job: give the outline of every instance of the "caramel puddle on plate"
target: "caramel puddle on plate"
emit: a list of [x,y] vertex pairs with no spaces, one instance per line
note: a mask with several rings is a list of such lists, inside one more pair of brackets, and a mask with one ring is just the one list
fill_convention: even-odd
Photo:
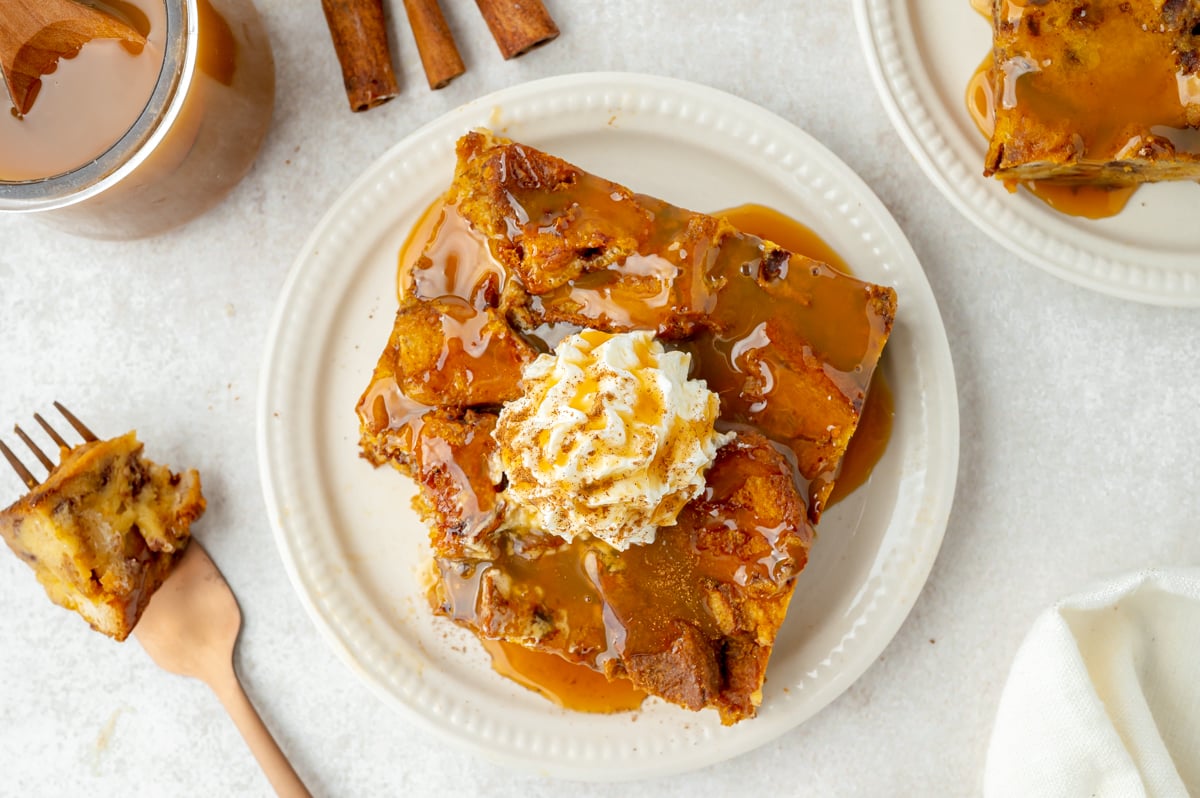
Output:
[[647,694],[634,688],[631,682],[625,679],[610,680],[601,673],[581,664],[571,663],[554,654],[535,651],[506,641],[480,640],[490,656],[493,669],[498,673],[540,694],[556,704],[567,709],[595,713],[610,713],[634,710],[641,706]]

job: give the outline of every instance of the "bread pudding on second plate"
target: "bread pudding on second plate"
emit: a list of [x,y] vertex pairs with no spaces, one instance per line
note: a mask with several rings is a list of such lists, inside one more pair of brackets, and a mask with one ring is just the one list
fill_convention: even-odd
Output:
[[1200,0],[972,0],[991,22],[993,50],[968,87],[968,106],[989,143],[984,165],[984,176],[994,176],[1014,188],[1021,182],[1050,204],[1069,213],[1099,218],[1120,212],[1135,187],[1151,181],[1200,180]]

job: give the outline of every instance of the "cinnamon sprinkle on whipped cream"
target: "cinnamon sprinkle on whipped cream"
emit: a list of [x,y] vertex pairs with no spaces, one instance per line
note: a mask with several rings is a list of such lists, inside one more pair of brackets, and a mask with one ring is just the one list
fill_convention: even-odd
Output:
[[563,339],[552,355],[542,354],[522,372],[523,395],[502,408],[494,434],[499,445],[496,465],[507,475],[506,501],[532,516],[540,530],[571,540],[589,534],[619,549],[653,542],[658,527],[673,525],[681,509],[705,488],[705,473],[720,447],[732,440],[735,434],[715,432],[720,400],[701,380],[688,379],[690,354],[665,350],[649,331],[612,334],[587,330]]

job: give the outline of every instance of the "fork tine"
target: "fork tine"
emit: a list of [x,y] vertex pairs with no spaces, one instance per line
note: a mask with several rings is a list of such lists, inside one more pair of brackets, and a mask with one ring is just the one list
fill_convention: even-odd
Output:
[[88,442],[93,442],[98,440],[97,436],[64,406],[55,400],[53,404],[81,436]]
[[71,448],[67,442],[62,437],[40,414],[34,412],[34,418],[59,447],[64,448]]
[[24,482],[28,488],[32,489],[38,486],[39,482],[28,470],[24,465],[4,442],[0,440],[0,451],[8,462]]
[[26,445],[35,455],[42,464],[49,470],[53,470],[54,466],[54,462],[50,459],[18,425],[14,425],[14,430],[16,433]]

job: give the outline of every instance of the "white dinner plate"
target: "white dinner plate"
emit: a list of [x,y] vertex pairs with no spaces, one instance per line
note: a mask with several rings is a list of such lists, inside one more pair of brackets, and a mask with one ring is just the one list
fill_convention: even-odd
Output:
[[1191,182],[1162,183],[1140,187],[1124,211],[1110,219],[1090,220],[1060,214],[1022,189],[1011,195],[999,181],[981,175],[987,144],[966,112],[966,85],[991,47],[990,25],[966,0],[855,0],[856,18],[872,77],[894,126],[924,171],[958,210],[997,242],[1034,264],[1069,281],[1118,297],[1165,305],[1200,306],[1200,228],[1194,211],[1200,202],[1200,187]]
[[[946,335],[926,277],[900,229],[865,184],[826,149],[793,125],[746,101],[686,82],[629,74],[580,74],[525,84],[473,101],[417,131],[373,164],[330,209],[298,256],[284,288],[269,336],[258,405],[258,443],[264,492],[281,554],[297,593],[334,649],[379,695],[421,724],[497,761],[548,775],[609,781],[699,768],[748,750],[796,726],[838,696],[873,662],[894,635],[922,589],[943,536],[955,483],[958,446],[957,398]],[[760,716],[725,729],[714,712],[691,713],[652,699],[637,713],[595,716],[565,711],[494,673],[472,635],[431,614],[417,574],[429,556],[426,531],[410,507],[411,484],[391,468],[372,469],[358,454],[355,406],[388,337],[395,310],[397,253],[412,224],[452,180],[455,139],[480,124],[568,159],[597,173],[687,207],[715,210],[748,202],[764,203],[810,224],[864,277],[896,288],[900,308],[883,367],[895,394],[895,432],[870,482],[826,514],[771,661]]]

